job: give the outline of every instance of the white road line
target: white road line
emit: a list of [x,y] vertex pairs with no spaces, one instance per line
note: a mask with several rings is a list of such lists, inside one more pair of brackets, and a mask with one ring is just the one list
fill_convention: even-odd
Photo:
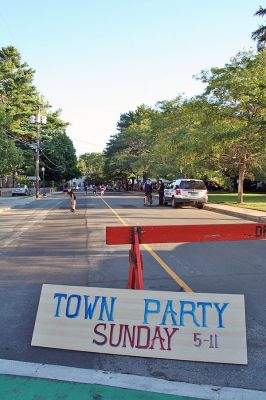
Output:
[[199,385],[181,382],[175,382],[154,378],[131,375],[95,370],[44,364],[17,361],[0,359],[0,374],[5,375],[26,376],[26,377],[47,379],[90,384],[104,385],[128,389],[175,395],[193,397],[209,400],[266,400],[266,392],[236,388],[232,388],[204,385]]

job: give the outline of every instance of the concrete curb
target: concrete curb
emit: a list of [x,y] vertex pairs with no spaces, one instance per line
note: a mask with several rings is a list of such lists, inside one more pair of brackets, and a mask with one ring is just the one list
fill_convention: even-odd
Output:
[[[27,377],[34,379],[38,378],[43,379],[56,380],[64,382],[73,382],[83,384],[107,386],[115,388],[144,391],[148,394],[148,398],[152,400],[155,396],[154,393],[165,395],[166,400],[168,395],[177,396],[199,400],[265,400],[266,392],[249,389],[224,387],[210,385],[196,384],[174,381],[169,381],[162,379],[150,377],[143,377],[136,375],[130,375],[105,371],[55,365],[43,364],[0,359],[0,375]],[[129,395],[121,397],[129,399],[145,398],[135,396],[131,397]],[[115,398],[110,396],[106,398],[96,396],[88,398],[106,399]]]
[[237,211],[220,208],[215,207],[215,205],[212,205],[214,206],[207,204],[209,205],[205,205],[204,208],[205,210],[214,212],[218,213],[232,216],[243,219],[249,220],[255,222],[261,223],[265,223],[266,221],[266,214],[265,212],[265,217],[263,216],[257,216],[245,213],[249,209],[242,209],[246,211],[241,212],[236,209],[236,210]]

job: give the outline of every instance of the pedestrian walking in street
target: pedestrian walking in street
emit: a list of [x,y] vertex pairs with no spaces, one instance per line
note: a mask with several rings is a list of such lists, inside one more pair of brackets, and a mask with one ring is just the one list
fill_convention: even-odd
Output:
[[159,180],[158,192],[159,194],[159,205],[163,205],[164,203],[164,192],[165,186],[162,180]]
[[70,197],[70,211],[74,213],[75,213],[76,207],[76,196],[73,190],[69,188],[67,189],[67,193]]
[[100,188],[100,195],[103,196],[104,196],[105,190],[106,189],[104,185],[101,185]]

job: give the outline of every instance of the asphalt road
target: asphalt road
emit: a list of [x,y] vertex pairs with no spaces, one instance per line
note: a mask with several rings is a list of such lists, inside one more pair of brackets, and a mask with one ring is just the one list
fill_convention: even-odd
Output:
[[[105,241],[105,226],[110,225],[121,225],[121,217],[127,225],[217,224],[240,223],[248,222],[236,218],[208,211],[189,208],[178,209],[154,206],[150,208],[144,207],[142,197],[120,194],[106,195],[103,199],[82,193],[77,193],[77,214],[69,213],[69,199],[60,194],[26,204],[0,214],[0,238],[1,242],[0,277],[0,316],[1,320],[0,341],[0,358],[94,369],[161,378],[176,381],[260,390],[266,391],[265,373],[266,369],[266,292],[265,288],[266,268],[265,264],[266,242],[262,241],[163,244],[151,245],[152,248],[177,275],[195,292],[212,293],[233,293],[245,295],[248,350],[248,366],[217,364],[109,355],[31,347],[31,340],[42,283],[103,287],[124,288],[127,280],[128,268],[128,246],[106,246]],[[180,287],[147,251],[143,251],[145,289],[179,291]]]

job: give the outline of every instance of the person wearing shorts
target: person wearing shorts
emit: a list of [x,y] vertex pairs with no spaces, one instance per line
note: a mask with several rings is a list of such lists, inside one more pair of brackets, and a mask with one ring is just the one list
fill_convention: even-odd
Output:
[[67,192],[70,197],[70,211],[75,213],[76,207],[76,196],[73,190],[69,188],[68,187]]

